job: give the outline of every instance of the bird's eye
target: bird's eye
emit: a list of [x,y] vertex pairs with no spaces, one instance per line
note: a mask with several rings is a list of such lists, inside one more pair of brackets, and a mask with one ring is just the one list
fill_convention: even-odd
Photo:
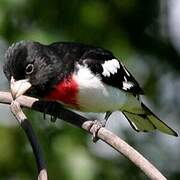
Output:
[[34,70],[34,65],[32,64],[28,64],[26,67],[25,73],[28,74],[32,74],[32,73]]

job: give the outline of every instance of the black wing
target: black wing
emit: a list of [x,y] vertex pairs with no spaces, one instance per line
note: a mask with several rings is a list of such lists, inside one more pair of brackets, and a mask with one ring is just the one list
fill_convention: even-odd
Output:
[[93,73],[101,77],[103,82],[109,85],[134,94],[134,95],[143,94],[143,90],[140,87],[138,83],[135,79],[122,63],[116,58],[114,57],[112,53],[106,50],[99,48],[95,48],[97,49],[92,49],[83,54],[79,62],[89,67]]

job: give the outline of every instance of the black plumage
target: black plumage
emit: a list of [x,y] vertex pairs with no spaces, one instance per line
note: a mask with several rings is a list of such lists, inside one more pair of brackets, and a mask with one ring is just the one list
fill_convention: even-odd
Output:
[[[60,42],[47,45],[43,45],[37,42],[27,41],[21,41],[14,44],[6,50],[5,63],[3,69],[6,76],[9,81],[13,77],[17,82],[19,81],[26,84],[27,91],[21,91],[28,95],[40,97],[44,98],[53,92],[53,99],[69,105],[73,101],[73,107],[77,105],[76,109],[80,110],[96,112],[109,112],[106,117],[108,118],[112,111],[120,110],[123,113],[135,130],[144,132],[158,129],[163,132],[172,135],[177,136],[177,133],[164,123],[145,106],[141,101],[139,95],[143,94],[143,91],[136,80],[121,62],[109,51],[102,48],[86,45],[79,43]],[[80,78],[78,72],[85,77],[88,73],[88,78]],[[92,79],[96,79],[93,82]]]
[[[86,65],[90,68],[95,75],[99,75],[102,79],[103,82],[109,85],[131,93],[135,95],[143,94],[143,91],[140,87],[138,83],[133,77],[132,75],[128,76],[123,66],[119,61],[120,67],[115,74],[112,74],[108,77],[102,75],[103,69],[102,65],[105,61],[109,61],[116,58],[110,51],[100,48],[82,44],[80,43],[69,43],[67,42],[55,43],[48,45],[43,45],[39,43],[35,42],[27,41],[22,41],[12,45],[6,53],[6,61],[4,67],[4,72],[9,80],[12,75],[16,79],[22,79],[26,77],[25,71],[26,64],[34,62],[39,63],[43,61],[42,65],[46,66],[45,71],[44,68],[42,73],[40,68],[38,69],[39,73],[35,77],[31,77],[33,83],[38,85],[35,89],[31,89],[31,95],[33,90],[34,95],[36,92],[38,96],[48,94],[48,89],[42,87],[51,87],[59,81],[64,78],[69,74],[74,71],[75,65],[78,61],[79,64]],[[132,87],[127,89],[123,89],[123,83],[125,80],[124,78],[125,76],[128,82],[132,83]]]

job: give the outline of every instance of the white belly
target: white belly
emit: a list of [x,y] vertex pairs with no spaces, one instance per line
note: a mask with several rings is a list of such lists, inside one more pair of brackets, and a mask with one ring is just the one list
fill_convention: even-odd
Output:
[[125,104],[127,97],[125,92],[120,90],[117,88],[112,87],[101,82],[100,77],[93,75],[90,70],[85,67],[81,67],[78,72],[74,77],[76,80],[78,84],[79,89],[78,96],[78,101],[79,107],[81,111],[94,112],[100,112],[113,111],[120,110],[123,105]]

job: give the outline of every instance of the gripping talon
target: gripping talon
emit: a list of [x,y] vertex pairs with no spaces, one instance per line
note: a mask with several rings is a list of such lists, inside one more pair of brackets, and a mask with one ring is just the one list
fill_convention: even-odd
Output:
[[99,120],[95,120],[92,122],[92,126],[90,128],[90,132],[92,132],[93,136],[92,134],[92,139],[94,143],[97,142],[97,141],[99,138],[98,139],[97,134],[100,128],[105,127],[106,123],[106,120],[98,121]]
[[[53,103],[54,102],[50,102],[45,106],[43,114],[43,119],[46,120],[46,116],[47,112],[51,112],[52,111],[53,113],[55,106]],[[51,122],[56,122],[57,118],[56,116],[52,116],[51,114],[50,119]]]
[[57,118],[58,117],[52,116],[51,115],[51,119],[50,117],[51,122],[56,122]]

